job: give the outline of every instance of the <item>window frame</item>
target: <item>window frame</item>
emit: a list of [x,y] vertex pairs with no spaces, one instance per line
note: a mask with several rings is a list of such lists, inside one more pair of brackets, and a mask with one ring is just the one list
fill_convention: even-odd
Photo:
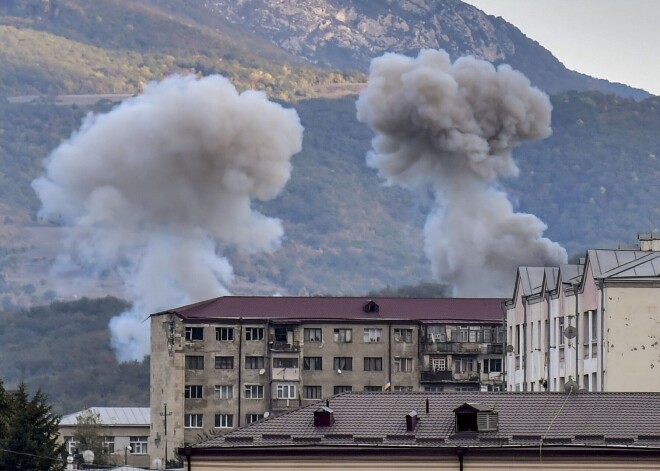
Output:
[[148,455],[148,444],[149,436],[129,436],[129,444],[131,448],[131,454],[140,455]]
[[263,341],[265,337],[265,331],[264,327],[245,327],[245,341]]
[[203,428],[203,414],[197,413],[189,413],[184,415],[184,428]]
[[394,372],[401,373],[407,373],[413,371],[414,367],[413,358],[411,357],[403,357],[395,356],[393,364],[394,368]]
[[[234,357],[225,355],[215,355],[215,369],[234,370]],[[226,366],[228,364],[231,366]]]
[[263,385],[257,384],[244,384],[243,395],[244,398],[250,400],[259,400],[264,399],[265,395],[265,389]]
[[366,372],[378,372],[383,371],[383,357],[364,357],[364,361],[363,370]]
[[184,399],[203,399],[203,385],[198,385],[186,384],[184,387]]
[[352,343],[352,328],[335,328],[333,331],[333,339],[335,343]]
[[413,343],[413,328],[394,328],[394,341],[402,343]]
[[304,356],[303,359],[303,371],[323,371],[323,357],[319,356]]
[[352,366],[352,361],[353,357],[333,357],[333,370],[351,371],[353,370]]
[[363,339],[364,343],[381,343],[383,340],[383,329],[379,328],[365,327],[363,333]]
[[[322,386],[320,385],[304,385],[303,388],[303,399],[312,399],[316,400],[321,399],[323,398],[322,393]],[[307,393],[314,390],[314,394],[309,394]]]
[[323,328],[304,328],[303,332],[303,336],[304,342],[309,343],[323,343]]
[[233,390],[234,384],[221,384],[214,386],[214,398],[218,400],[228,400],[233,399]]
[[204,328],[200,327],[186,326],[184,329],[184,337],[186,341],[204,341]]
[[352,385],[334,385],[333,388],[334,395],[341,394],[346,392],[350,392],[354,391]]
[[216,327],[215,332],[216,330],[216,341],[223,342],[234,342],[234,327]]
[[272,362],[273,360],[273,368],[280,368],[284,369],[289,368],[299,368],[299,363],[298,358],[290,357],[273,357]]
[[187,370],[203,370],[205,366],[204,355],[185,355],[185,365]]
[[[265,368],[265,357],[256,355],[245,355],[245,369],[259,370]],[[256,362],[256,367],[255,365]]]
[[220,413],[216,413],[214,416],[214,428],[234,428],[233,421],[233,414]]
[[276,392],[276,399],[286,400],[290,400],[297,399],[297,389],[296,384],[292,383],[276,383],[275,394]]

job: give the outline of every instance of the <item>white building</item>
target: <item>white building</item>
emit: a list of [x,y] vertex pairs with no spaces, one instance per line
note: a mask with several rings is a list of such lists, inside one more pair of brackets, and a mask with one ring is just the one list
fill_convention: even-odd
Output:
[[564,265],[560,267],[519,267],[513,297],[506,303],[507,317],[506,378],[508,391],[563,391],[569,381],[574,381],[568,385],[591,391],[660,391],[660,234],[639,234],[640,246],[625,248],[588,250],[586,258],[578,265]]

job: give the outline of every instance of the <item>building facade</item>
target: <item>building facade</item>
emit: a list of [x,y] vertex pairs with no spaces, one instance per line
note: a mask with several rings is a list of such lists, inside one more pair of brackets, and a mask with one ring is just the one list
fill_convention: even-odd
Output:
[[98,432],[103,438],[104,449],[110,454],[112,464],[117,465],[127,464],[131,466],[142,467],[148,467],[151,463],[149,454],[150,408],[128,407],[92,407],[85,410],[63,416],[59,426],[59,440],[65,444],[66,452],[70,455],[75,455],[83,452],[76,440],[78,421],[78,416],[92,414],[98,421]]
[[565,265],[553,268],[519,267],[513,298],[506,303],[507,318],[506,377],[508,391],[563,391],[570,387],[591,391],[660,391],[660,272],[660,234],[639,234],[639,246],[615,249],[591,249],[578,265]]
[[308,297],[304,298],[272,297],[224,297],[151,315],[151,388],[152,458],[172,457],[177,447],[196,442],[210,433],[220,433],[348,391],[462,391],[501,390],[503,386],[504,313],[501,299],[457,299]]

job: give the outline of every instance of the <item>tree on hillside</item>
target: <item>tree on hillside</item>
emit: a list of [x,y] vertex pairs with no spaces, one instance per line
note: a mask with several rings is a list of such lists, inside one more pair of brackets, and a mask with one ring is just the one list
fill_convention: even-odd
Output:
[[17,391],[8,396],[9,412],[7,416],[7,432],[5,437],[0,443],[0,469],[19,471],[59,471],[64,469],[64,464],[60,457],[65,445],[57,443],[59,421],[60,417],[52,412],[52,405],[48,404],[46,396],[39,389],[30,400],[26,384],[21,382]]
[[80,414],[76,419],[76,427],[74,435],[74,439],[78,445],[78,449],[81,454],[85,450],[91,450],[94,454],[94,464],[99,465],[104,465],[111,464],[109,450],[104,445],[104,437],[102,434],[102,427],[100,414],[92,409],[87,409]]

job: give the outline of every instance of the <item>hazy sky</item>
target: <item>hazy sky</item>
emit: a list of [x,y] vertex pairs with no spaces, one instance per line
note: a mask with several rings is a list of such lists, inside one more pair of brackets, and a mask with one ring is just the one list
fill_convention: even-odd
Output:
[[660,95],[660,0],[463,0],[489,14],[502,17],[519,28],[522,32],[549,50],[570,69],[596,77],[627,84]]

